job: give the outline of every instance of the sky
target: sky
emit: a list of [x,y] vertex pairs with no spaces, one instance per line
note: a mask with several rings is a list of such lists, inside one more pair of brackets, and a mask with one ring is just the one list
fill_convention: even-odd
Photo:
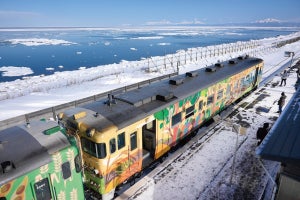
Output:
[[300,22],[300,16],[299,12],[300,4],[299,0],[222,0],[130,0],[90,0],[86,1],[80,0],[0,0],[0,27],[107,27],[130,26],[157,25],[199,24],[204,24],[208,25],[213,24],[236,23],[249,23],[265,19],[274,19],[282,21],[296,22]]

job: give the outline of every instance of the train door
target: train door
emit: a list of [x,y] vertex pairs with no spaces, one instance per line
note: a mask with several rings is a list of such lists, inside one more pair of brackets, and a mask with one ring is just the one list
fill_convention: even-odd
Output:
[[205,120],[207,120],[211,118],[214,112],[213,110],[214,108],[215,98],[214,94],[212,94],[207,97],[206,107],[205,116]]
[[255,71],[255,74],[253,80],[253,85],[252,86],[253,88],[256,87],[257,82],[258,80],[259,68],[257,67]]
[[142,139],[143,157],[143,165],[142,163],[143,168],[150,164],[154,159],[156,143],[156,120],[154,120],[146,124],[142,127]]

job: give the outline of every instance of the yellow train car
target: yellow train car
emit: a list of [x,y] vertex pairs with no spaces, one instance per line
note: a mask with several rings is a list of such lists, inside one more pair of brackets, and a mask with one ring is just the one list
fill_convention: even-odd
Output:
[[118,94],[111,94],[108,98],[66,111],[58,116],[60,123],[65,126],[70,134],[79,136],[78,142],[81,149],[86,186],[101,194],[103,199],[112,199],[117,186],[141,172],[143,168],[164,155],[190,133],[194,132],[206,121],[244,95],[257,87],[261,79],[263,64],[263,59],[242,56],[234,59],[180,75],[167,80],[154,83],[147,86]]

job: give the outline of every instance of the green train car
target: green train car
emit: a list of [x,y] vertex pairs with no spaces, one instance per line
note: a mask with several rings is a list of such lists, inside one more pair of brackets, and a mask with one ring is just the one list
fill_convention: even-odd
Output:
[[58,122],[42,120],[32,122],[26,125],[16,126],[0,131],[0,200],[23,200],[27,199],[44,200],[56,199],[63,200],[80,200],[84,199],[84,194],[82,181],[81,164],[78,150],[74,137],[66,135],[64,129],[57,125]]

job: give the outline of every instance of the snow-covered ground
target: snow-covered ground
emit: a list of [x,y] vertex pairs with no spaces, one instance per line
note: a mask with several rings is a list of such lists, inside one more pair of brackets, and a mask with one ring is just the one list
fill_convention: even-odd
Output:
[[[255,155],[256,142],[255,135],[257,128],[267,121],[273,123],[278,116],[276,101],[283,90],[290,99],[294,91],[295,76],[292,72],[285,87],[274,87],[270,85],[263,90],[258,91],[263,97],[256,106],[242,109],[228,122],[219,125],[214,134],[195,141],[193,148],[185,152],[176,160],[168,165],[168,173],[160,174],[150,178],[146,176],[143,191],[132,198],[141,199],[258,199],[259,191],[263,190],[264,184],[268,179],[268,175]],[[3,120],[35,111],[93,95],[164,74],[174,72],[174,68],[168,68],[151,72],[144,70],[146,66],[136,64],[140,62],[125,62],[69,72],[60,72],[50,76],[38,77],[32,77],[22,80],[0,83],[0,120]],[[277,42],[299,36],[300,32],[288,36],[264,39],[259,41],[259,45],[252,49],[226,53],[221,56],[211,56],[204,59],[195,60],[179,66],[179,74],[215,63],[219,60],[224,60],[244,54],[248,54],[264,59],[265,65],[262,77],[266,77],[291,59],[283,56],[285,51],[292,51],[296,53],[294,60],[299,59],[300,41],[282,46],[278,48],[273,45]],[[247,131],[242,134],[236,134],[232,129],[232,123],[241,125]],[[274,170],[279,165],[273,162],[263,161],[264,166],[269,170]],[[256,97],[252,95],[245,100],[251,103],[251,99]],[[274,84],[281,79],[276,76],[273,80]],[[201,145],[201,140],[208,140]],[[7,70],[15,70],[11,68]]]

